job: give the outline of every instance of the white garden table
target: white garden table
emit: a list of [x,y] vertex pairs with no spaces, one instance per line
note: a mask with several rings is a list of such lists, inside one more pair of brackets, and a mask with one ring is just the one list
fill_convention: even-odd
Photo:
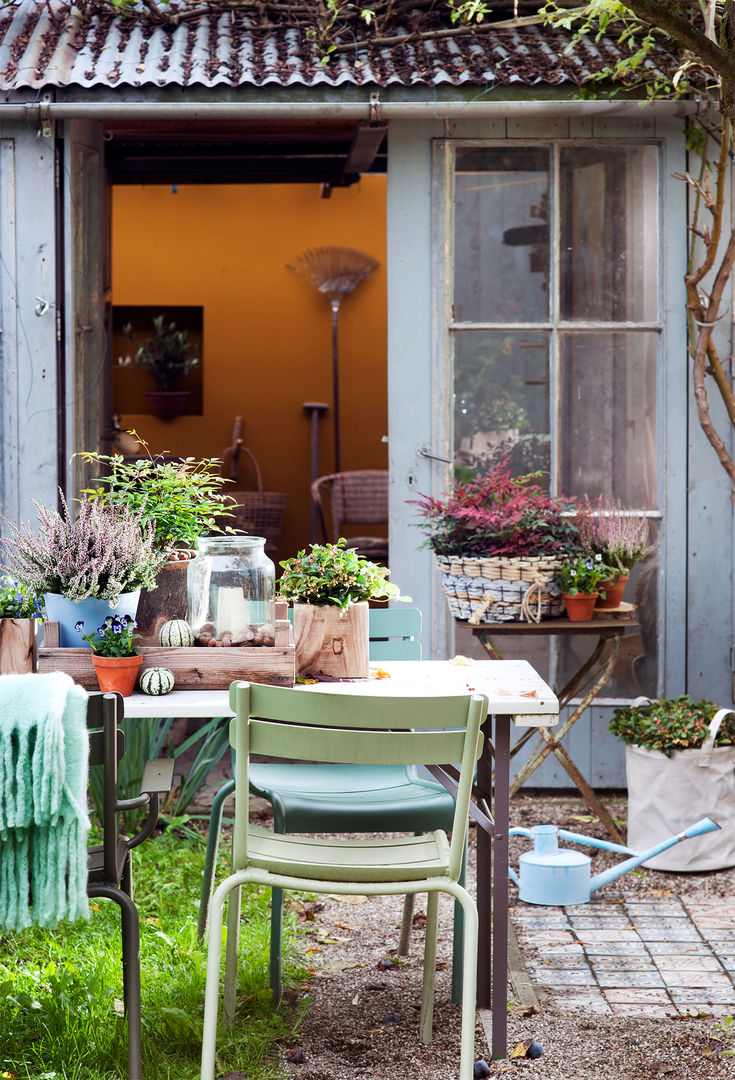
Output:
[[[304,684],[299,687],[307,692],[312,686],[322,692],[398,696],[465,694],[474,691],[488,696],[488,717],[484,726],[486,747],[477,769],[477,791],[492,810],[492,825],[478,829],[477,854],[477,898],[479,921],[477,1007],[492,1009],[492,1056],[506,1057],[507,1041],[508,844],[511,722],[517,727],[548,728],[558,723],[559,702],[551,689],[544,683],[528,662],[516,660],[477,661],[458,658],[447,661],[394,661],[370,665],[373,676],[379,668],[389,676],[351,682]],[[137,693],[125,699],[126,717],[181,717],[204,718],[232,715],[228,690],[175,691],[161,698]],[[494,746],[491,738],[493,716],[495,721]],[[491,838],[494,845],[494,858],[491,863]],[[492,781],[493,765],[495,769],[494,791]]]

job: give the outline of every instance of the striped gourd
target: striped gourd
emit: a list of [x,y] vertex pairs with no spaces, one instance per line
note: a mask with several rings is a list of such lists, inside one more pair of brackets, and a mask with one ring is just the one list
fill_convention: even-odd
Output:
[[172,671],[164,667],[151,667],[145,669],[140,676],[139,684],[142,691],[147,694],[153,696],[158,696],[167,694],[173,689],[174,683],[174,676]]
[[166,647],[189,647],[193,645],[194,639],[192,631],[189,625],[183,619],[174,619],[165,622],[161,628],[159,638],[161,646]]

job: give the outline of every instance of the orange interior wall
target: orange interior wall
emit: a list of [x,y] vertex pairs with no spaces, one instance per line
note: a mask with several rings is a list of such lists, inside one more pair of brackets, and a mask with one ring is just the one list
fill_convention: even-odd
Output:
[[[287,265],[307,249],[329,245],[354,247],[375,257],[381,265],[342,302],[339,317],[341,469],[387,468],[387,448],[380,438],[387,433],[386,286],[386,188],[384,176],[368,176],[322,200],[319,185],[180,185],[175,193],[168,185],[114,187],[112,201],[112,303],[118,305],[190,305],[203,305],[203,414],[163,422],[149,415],[122,415],[123,426],[135,429],[154,452],[216,457],[229,444],[234,417],[242,414],[244,442],[258,458],[266,490],[289,493],[278,557],[286,559],[309,541],[310,421],[302,403],[317,400],[330,405],[320,424],[319,475],[333,471],[331,310],[328,300]],[[238,487],[255,487],[253,473],[243,461]]]

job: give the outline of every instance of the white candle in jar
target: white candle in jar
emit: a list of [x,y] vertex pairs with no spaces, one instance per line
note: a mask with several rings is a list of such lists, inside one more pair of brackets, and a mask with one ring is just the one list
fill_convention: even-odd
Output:
[[216,633],[219,638],[225,632],[229,632],[233,638],[244,634],[248,625],[245,598],[241,588],[220,586],[218,590],[217,606]]

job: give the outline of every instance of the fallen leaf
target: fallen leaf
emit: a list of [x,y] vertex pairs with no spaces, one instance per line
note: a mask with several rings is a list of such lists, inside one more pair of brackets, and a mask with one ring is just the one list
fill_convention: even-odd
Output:
[[460,666],[474,666],[476,662],[474,658],[469,657],[461,655],[456,655],[448,662]]
[[532,1040],[529,1039],[517,1044],[509,1055],[512,1058],[518,1058],[525,1057],[527,1051],[530,1045]]
[[359,993],[355,995],[355,996],[352,1000],[352,1004],[355,1005],[359,1004],[360,998]]
[[348,895],[328,894],[329,898],[338,902],[354,905],[359,905],[367,902],[369,897],[362,895]]
[[[286,1056],[289,1061],[293,1063],[302,1063],[306,1061],[306,1057],[303,1052],[303,1050],[299,1047],[288,1052]],[[246,1074],[242,1074],[243,1078]]]
[[535,690],[521,692],[521,697],[528,698],[537,698],[538,695],[536,690]]
[[391,678],[390,673],[379,667],[371,672],[371,677],[378,679],[382,679]]
[[362,929],[362,927],[351,924],[346,924],[338,922],[334,924],[337,928],[346,930],[357,931]]

